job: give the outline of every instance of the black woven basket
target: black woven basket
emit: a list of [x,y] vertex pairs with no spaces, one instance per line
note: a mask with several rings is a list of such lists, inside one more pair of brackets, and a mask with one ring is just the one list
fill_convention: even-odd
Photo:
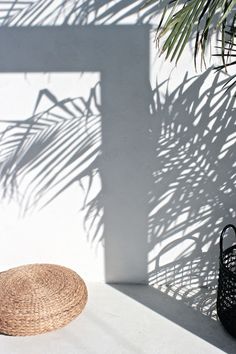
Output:
[[225,232],[228,228],[233,228],[236,236],[236,227],[230,223],[229,225],[225,226],[221,234],[220,239],[220,257],[219,278],[218,282],[217,305],[217,310],[218,316],[222,324],[225,328],[232,336],[236,337],[236,244],[224,250],[223,247],[223,239]]

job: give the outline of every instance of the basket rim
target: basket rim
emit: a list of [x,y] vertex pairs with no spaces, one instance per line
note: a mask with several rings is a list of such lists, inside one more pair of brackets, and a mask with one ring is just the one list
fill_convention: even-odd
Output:
[[231,270],[226,267],[223,261],[223,258],[225,254],[229,253],[234,249],[236,249],[236,245],[233,245],[223,251],[219,258],[220,262],[220,265],[224,270],[225,271],[229,274],[236,279],[236,273],[232,272]]

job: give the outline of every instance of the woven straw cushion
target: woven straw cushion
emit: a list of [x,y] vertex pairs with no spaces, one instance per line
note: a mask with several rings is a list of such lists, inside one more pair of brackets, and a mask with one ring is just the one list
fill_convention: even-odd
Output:
[[73,271],[67,268],[57,265],[47,264],[33,264],[14,268],[4,272],[0,273],[0,332],[5,334],[22,336],[33,335],[50,331],[64,326],[77,316],[83,309],[87,300],[87,290],[84,281]]

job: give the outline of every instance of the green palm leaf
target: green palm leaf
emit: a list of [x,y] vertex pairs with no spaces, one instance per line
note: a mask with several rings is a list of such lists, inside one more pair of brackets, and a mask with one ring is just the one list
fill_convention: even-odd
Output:
[[[233,54],[236,30],[235,24],[236,20],[236,0],[188,0],[181,2],[178,0],[169,1],[162,15],[158,28],[157,41],[164,37],[164,43],[160,52],[166,54],[166,58],[178,62],[188,42],[195,36],[194,57],[195,68],[196,67],[197,57],[200,51],[202,60],[205,64],[205,52],[214,31],[220,34],[220,44],[216,49],[220,49],[220,53],[215,56],[220,56],[222,61],[222,65],[216,67],[217,70],[226,70],[230,67],[236,66]],[[235,80],[229,80],[231,89],[235,84]],[[160,2],[156,0],[156,3]]]

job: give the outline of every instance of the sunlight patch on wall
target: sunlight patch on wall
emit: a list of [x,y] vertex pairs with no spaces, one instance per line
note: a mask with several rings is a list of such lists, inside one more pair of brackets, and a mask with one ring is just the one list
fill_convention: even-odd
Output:
[[[25,263],[45,262],[56,263],[71,267],[79,272],[86,280],[103,280],[104,274],[102,237],[103,233],[102,217],[103,209],[95,210],[94,205],[101,194],[101,183],[98,160],[101,150],[100,77],[99,73],[57,73],[31,74],[0,74],[0,95],[1,99],[0,118],[0,202],[2,263],[5,268]],[[98,221],[101,226],[94,237],[94,229]]]
[[0,73],[0,95],[1,99],[0,120],[7,120],[12,119],[16,120],[25,119],[31,117],[40,96],[41,98],[40,104],[37,108],[38,111],[42,111],[49,108],[54,104],[47,93],[51,93],[58,101],[81,96],[88,99],[91,89],[99,82],[100,76],[98,73],[80,73],[76,72],[74,73]]

